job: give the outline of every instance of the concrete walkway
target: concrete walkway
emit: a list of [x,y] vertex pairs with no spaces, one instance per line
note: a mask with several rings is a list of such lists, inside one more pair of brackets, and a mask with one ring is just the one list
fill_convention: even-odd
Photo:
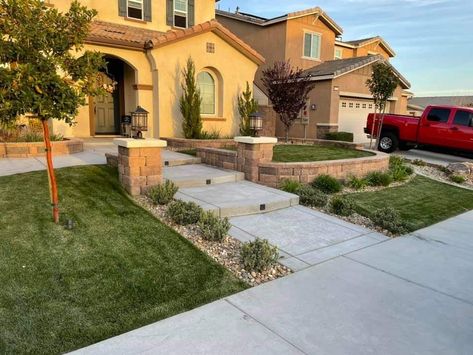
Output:
[[336,257],[289,276],[243,292],[227,298],[77,351],[77,354],[318,354],[470,354],[473,347],[473,242],[471,235],[473,211],[404,237],[383,241],[363,249]]
[[442,166],[447,166],[452,163],[461,162],[472,162],[473,164],[473,159],[471,159],[464,157],[450,154],[434,152],[425,150],[415,149],[407,151],[398,151],[394,154],[405,157],[406,159],[413,160],[419,159],[424,161],[427,163]]

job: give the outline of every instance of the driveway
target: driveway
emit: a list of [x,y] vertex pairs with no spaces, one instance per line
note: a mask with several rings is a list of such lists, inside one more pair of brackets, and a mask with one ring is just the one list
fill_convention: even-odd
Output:
[[407,236],[380,242],[357,251],[353,251],[309,267],[288,277],[277,280],[196,309],[133,331],[77,351],[76,354],[245,354],[470,354],[473,346],[473,242],[470,231],[473,224],[472,211]]
[[461,156],[424,150],[413,149],[408,151],[398,151],[394,154],[402,156],[410,160],[420,159],[428,163],[442,166],[446,166],[452,163],[461,162],[472,162],[473,164],[473,159],[466,158]]

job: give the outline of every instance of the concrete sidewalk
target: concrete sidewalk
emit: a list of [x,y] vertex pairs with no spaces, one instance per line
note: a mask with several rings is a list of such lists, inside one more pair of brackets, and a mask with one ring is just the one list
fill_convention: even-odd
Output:
[[358,251],[345,254],[307,268],[288,277],[265,284],[183,314],[161,321],[77,351],[76,354],[267,354],[470,354],[473,347],[473,241],[471,234],[473,223],[473,211],[406,236],[381,242]]

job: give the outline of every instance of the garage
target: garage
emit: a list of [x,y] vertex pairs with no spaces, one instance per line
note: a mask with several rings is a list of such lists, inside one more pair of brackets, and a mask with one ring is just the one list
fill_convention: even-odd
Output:
[[[341,97],[340,100],[339,117],[338,122],[339,126],[337,130],[345,132],[350,132],[354,134],[354,142],[359,143],[369,142],[369,140],[364,132],[365,127],[368,114],[373,113],[374,111],[374,101],[367,99],[356,99],[345,97]],[[386,111],[390,113],[390,102],[387,103]]]

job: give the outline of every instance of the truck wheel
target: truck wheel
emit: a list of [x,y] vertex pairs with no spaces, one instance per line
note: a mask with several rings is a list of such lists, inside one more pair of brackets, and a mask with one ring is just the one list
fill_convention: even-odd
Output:
[[381,135],[378,149],[383,152],[387,153],[391,153],[398,149],[399,144],[399,140],[395,133],[389,132],[382,132]]

